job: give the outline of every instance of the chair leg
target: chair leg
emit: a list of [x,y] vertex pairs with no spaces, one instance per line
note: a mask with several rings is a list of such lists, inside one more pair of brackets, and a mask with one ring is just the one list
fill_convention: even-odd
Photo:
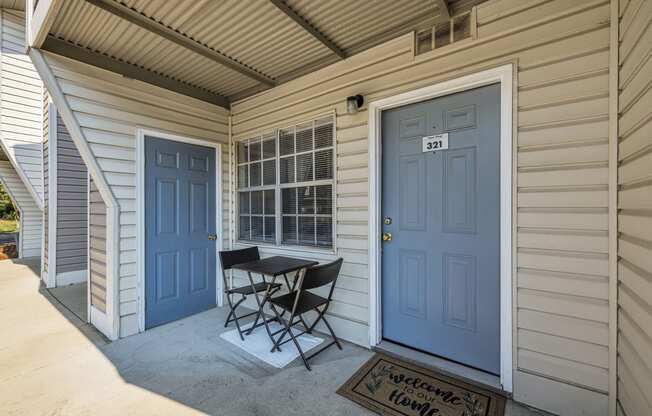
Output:
[[289,280],[287,276],[287,274],[283,274],[284,279],[288,290],[293,291],[295,285],[290,285]]
[[[250,335],[256,327],[258,321],[261,317],[261,316],[264,312],[264,307],[265,305],[268,301],[271,296],[276,293],[279,289],[274,289],[270,291],[266,291],[265,299],[263,301],[261,305],[260,303],[258,314],[257,312],[256,318],[253,324],[247,332],[246,335]],[[256,294],[253,295],[256,296]]]
[[324,321],[324,322],[328,329],[335,343],[340,350],[342,350],[342,347],[332,328],[324,316],[328,306],[327,304],[321,312],[317,307],[313,309],[318,313],[318,317],[316,319],[310,327],[308,332],[306,333],[310,333],[315,327],[320,320]]
[[285,325],[285,329],[279,336],[277,340],[272,339],[274,343],[274,345],[271,350],[272,353],[276,351],[278,349],[279,353],[281,351],[280,346],[281,342],[288,330],[288,325],[291,325],[291,321],[287,324],[281,320],[281,317],[276,309],[273,304],[270,303],[271,308],[273,311],[277,319],[280,324]]
[[305,328],[306,329],[306,333],[311,334],[312,332],[312,327],[308,325],[305,321],[302,316],[299,316],[299,318],[302,324]]
[[[291,315],[289,320],[287,322],[283,322],[285,329],[281,334],[274,342],[274,346],[270,352],[274,352],[277,348],[280,352],[280,346],[286,334],[288,334],[299,352],[302,359],[306,368],[311,372],[311,368],[298,342],[291,329],[295,315]],[[272,303],[271,307],[273,310],[277,317],[279,317],[279,322],[281,322],[278,312]],[[299,319],[303,322],[302,318],[299,314]]]
[[240,326],[239,322],[239,318],[236,313],[235,310],[240,304],[246,300],[246,296],[243,296],[236,304],[234,308],[233,313],[234,321],[240,337],[243,342],[244,340],[243,331]]
[[322,315],[321,319],[323,320],[332,336],[334,341],[339,349],[342,350],[342,347],[332,328],[328,322],[323,315]]
[[292,332],[291,327],[287,325],[287,331],[296,347],[299,352],[304,364],[308,371],[311,371],[311,368],[296,338]]
[[[264,314],[263,306],[267,301],[270,293],[271,285],[273,281],[268,285],[263,274],[263,282],[267,285],[267,289],[263,295],[263,300],[262,303],[256,291],[254,283],[253,278],[250,272],[248,274],[254,297],[258,306],[259,313],[258,316],[262,318],[262,322],[270,339],[274,339],[272,333],[269,327],[268,321]],[[249,334],[253,331],[254,327],[253,325],[247,334]]]
[[234,316],[235,316],[235,309],[232,303],[230,294],[227,294],[226,296],[228,304],[229,304],[230,310],[229,314],[226,319],[224,325],[225,328],[229,326],[228,325],[231,321],[231,317]]
[[[290,292],[293,292],[296,285],[296,278],[292,285],[290,285],[289,280],[287,276],[287,274],[283,274],[284,279],[287,287]],[[279,316],[282,317],[285,315],[286,311],[287,310],[283,309],[280,314]]]
[[247,332],[247,335],[250,335],[256,327],[258,321],[261,317],[269,337],[273,339],[271,331],[268,324],[269,321],[265,318],[264,307],[274,293],[275,293],[280,289],[278,288],[271,289],[275,281],[275,278],[268,284],[264,276],[263,277],[263,282],[267,285],[267,289],[263,293],[263,299],[261,303],[258,292],[256,292],[251,274],[249,272],[249,276],[254,297],[258,305],[258,313],[254,323]]
[[[253,278],[251,273],[247,273],[249,278],[254,297],[258,306],[258,314],[257,314],[253,324],[247,332],[246,335],[250,335],[256,327],[258,323],[258,321],[261,317],[263,312],[262,307],[255,288]],[[265,322],[265,319],[263,315],[263,322]],[[270,332],[268,328],[267,329],[268,333]],[[263,281],[265,281],[264,276],[263,277]],[[266,327],[268,326],[265,324]]]
[[256,327],[261,316],[261,310],[259,310],[253,323],[249,330],[247,330],[246,335],[250,335],[252,332]]
[[307,333],[312,333],[312,332],[317,324],[322,318],[327,308],[326,309],[325,307],[323,312],[321,311],[316,307],[315,306],[314,310],[318,315],[314,322],[313,323],[308,329]]
[[227,294],[227,299],[229,304],[230,310],[229,315],[228,315],[226,320],[225,321],[225,327],[227,327],[229,323],[235,320],[237,316],[235,311],[236,311],[239,305],[245,300],[246,300],[246,297],[244,297],[240,300],[234,304],[232,303],[230,298]]
[[231,321],[235,322],[236,327],[238,331],[240,337],[243,342],[244,340],[243,331],[241,330],[236,312],[237,307],[247,298],[243,296],[243,298],[234,304],[232,302],[231,295],[227,294],[227,300],[230,307],[230,311],[225,322],[225,326],[226,328]]

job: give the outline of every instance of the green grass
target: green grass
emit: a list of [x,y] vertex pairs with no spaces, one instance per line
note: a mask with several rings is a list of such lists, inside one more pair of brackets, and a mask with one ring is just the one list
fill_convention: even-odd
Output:
[[16,232],[18,229],[18,221],[14,220],[0,220],[0,233],[7,233]]

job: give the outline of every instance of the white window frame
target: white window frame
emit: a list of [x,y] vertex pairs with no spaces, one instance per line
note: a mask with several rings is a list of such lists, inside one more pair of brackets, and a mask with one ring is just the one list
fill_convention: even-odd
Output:
[[[289,250],[300,252],[332,254],[337,252],[337,139],[336,115],[332,113],[312,117],[307,120],[297,122],[287,126],[273,129],[262,133],[252,134],[234,140],[233,156],[234,166],[234,214],[235,218],[234,235],[235,244],[243,246],[260,246],[267,249],[284,251]],[[282,239],[282,189],[315,186],[331,185],[332,189],[331,225],[332,229],[332,243],[330,247],[295,244],[283,244]],[[321,150],[332,149],[333,157],[332,165],[333,174],[331,179],[286,183],[280,183],[280,144],[279,135],[282,130],[293,129],[296,136],[296,127],[311,123],[314,136],[315,122],[331,117],[333,132],[333,141],[332,146],[284,155],[285,157],[317,152]],[[262,240],[246,240],[240,239],[240,217],[239,192],[265,191],[266,190],[275,190],[275,239],[274,243]],[[241,142],[256,139],[261,140],[261,170],[263,169],[262,161],[272,159],[264,159],[262,155],[262,142],[273,137],[276,144],[275,164],[276,174],[276,181],[274,185],[264,185],[261,180],[261,186],[239,188],[239,176],[238,147]],[[313,156],[313,177],[315,173],[315,160]],[[297,164],[295,158],[295,176],[296,180]],[[319,214],[313,214],[313,218],[319,218]],[[251,164],[249,157],[247,165]],[[263,217],[267,216],[263,213]]]
[[[279,150],[278,139],[278,131],[272,136],[268,135],[256,135],[236,142],[235,153],[235,191],[236,195],[235,204],[236,241],[240,242],[270,244],[268,241],[248,240],[240,240],[240,216],[245,214],[240,214],[240,192],[247,192],[250,194],[249,203],[249,219],[255,216],[263,216],[263,228],[265,224],[265,217],[272,216],[264,213],[264,191],[274,191],[275,199],[274,215],[275,221],[275,246],[279,242],[279,219],[277,215],[279,208],[278,181],[279,183],[279,159],[278,154]],[[242,164],[250,167],[251,163],[260,163],[261,175],[261,185],[253,187],[249,186],[243,188],[239,188],[239,168]],[[256,140],[260,141],[261,147],[261,157],[259,160],[252,162],[250,155],[252,146],[248,146],[248,150],[247,162],[241,163],[238,162],[239,153],[238,146],[241,142]],[[273,185],[267,185],[263,184],[264,161],[270,160],[275,160],[275,181]],[[252,215],[251,210],[252,200],[251,193],[258,191],[263,192],[263,213],[259,215]],[[263,142],[273,138],[275,141],[275,153],[274,158],[263,158]],[[247,170],[247,177],[250,184],[251,178],[250,170]]]

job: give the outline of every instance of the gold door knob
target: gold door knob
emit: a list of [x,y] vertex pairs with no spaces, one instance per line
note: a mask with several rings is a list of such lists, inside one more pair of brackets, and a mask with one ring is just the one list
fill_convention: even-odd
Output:
[[217,240],[217,235],[215,234],[209,234],[208,236],[208,240],[214,241]]
[[383,233],[382,236],[382,240],[385,241],[391,241],[392,239],[392,234],[390,233]]

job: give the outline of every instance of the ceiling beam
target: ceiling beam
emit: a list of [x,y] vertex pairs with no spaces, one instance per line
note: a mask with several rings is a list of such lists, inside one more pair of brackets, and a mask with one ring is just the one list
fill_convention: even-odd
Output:
[[[435,23],[445,22],[430,9],[426,12],[408,21],[395,26],[359,42],[346,49],[347,56],[352,56],[357,54],[393,39],[411,32],[418,28],[431,28]],[[283,73],[276,77],[277,82],[281,84],[285,83],[308,73],[314,72],[340,61],[339,57],[332,55],[328,55],[310,62],[303,66],[289,72]],[[230,102],[233,103],[268,89],[261,85],[258,85],[236,93],[227,97]]]
[[322,33],[299,14],[286,4],[284,0],[270,0],[272,4],[280,10],[311,35],[325,46],[332,51],[342,59],[346,59],[347,54],[332,41],[330,40]]
[[128,21],[146,30],[156,34],[169,40],[180,46],[192,51],[257,81],[270,86],[276,85],[275,80],[253,68],[185,35],[180,32],[161,23],[119,2],[112,0],[85,0],[85,1],[110,13],[118,17]]
[[137,80],[200,100],[228,109],[229,109],[229,101],[223,96],[210,92],[142,68],[72,44],[48,35],[43,44],[41,49],[81,62],[110,71],[131,79]]
[[451,18],[450,10],[449,9],[447,0],[436,0],[436,3],[438,7],[439,11],[440,18],[439,19],[440,22],[450,20]]

